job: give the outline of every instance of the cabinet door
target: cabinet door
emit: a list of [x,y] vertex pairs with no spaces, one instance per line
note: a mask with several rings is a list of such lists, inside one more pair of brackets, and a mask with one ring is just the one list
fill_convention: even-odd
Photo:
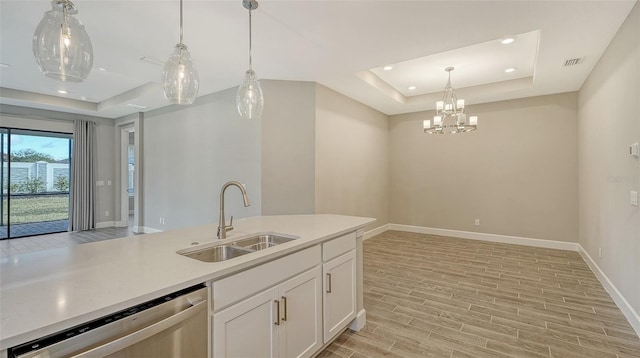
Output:
[[356,256],[355,249],[345,254],[323,264],[323,312],[324,334],[324,342],[326,343],[350,323],[356,315]]
[[321,319],[322,281],[322,267],[317,267],[283,283],[279,287],[279,293],[281,305],[280,348],[280,356],[285,358],[302,357],[309,357],[317,351],[322,345],[322,323]]
[[277,286],[236,304],[213,315],[212,332],[212,347],[213,357],[220,358],[226,357],[230,358],[235,357],[239,358],[256,357],[278,357],[277,336],[278,332],[277,317],[278,304],[279,300]]

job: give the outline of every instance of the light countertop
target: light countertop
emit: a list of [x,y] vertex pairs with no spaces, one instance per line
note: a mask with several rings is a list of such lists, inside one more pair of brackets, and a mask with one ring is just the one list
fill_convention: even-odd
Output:
[[204,245],[219,242],[215,237],[216,224],[90,243],[0,258],[0,351],[8,348],[103,316],[190,286],[228,275],[319,243],[329,238],[359,229],[375,220],[370,218],[335,215],[284,215],[254,217],[234,220],[234,230],[229,232],[225,243],[256,233],[278,233],[296,236],[300,239],[218,263],[207,263],[179,255],[176,251],[191,247],[194,242]]

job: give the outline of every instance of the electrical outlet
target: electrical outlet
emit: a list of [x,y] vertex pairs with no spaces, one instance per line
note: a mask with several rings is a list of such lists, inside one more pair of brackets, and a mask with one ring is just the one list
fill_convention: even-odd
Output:
[[105,217],[109,217],[109,213],[110,215],[109,211],[105,211]]
[[598,256],[601,260],[602,256],[602,248],[599,248],[598,252]]
[[163,224],[164,222],[164,218],[160,217],[159,220],[159,224]]
[[637,207],[638,205],[638,192],[636,191],[631,191],[630,194],[630,204]]
[[480,219],[475,219],[475,226],[479,226],[480,224]]

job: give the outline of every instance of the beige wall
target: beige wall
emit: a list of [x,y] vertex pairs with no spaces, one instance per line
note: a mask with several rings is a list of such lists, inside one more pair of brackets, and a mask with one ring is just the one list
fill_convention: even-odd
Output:
[[[235,102],[236,89],[230,89],[198,98],[194,104],[187,106],[174,105],[145,113],[142,143],[144,156],[142,160],[144,227],[165,230],[202,224],[218,222],[220,189],[225,182],[235,180],[246,184],[252,207],[244,208],[238,188],[228,188],[225,205],[227,220],[231,214],[237,218],[261,215],[261,180],[260,161],[261,139],[261,121],[242,120],[237,113]],[[165,224],[160,224],[160,217],[165,218]]]
[[[628,145],[640,140],[640,6],[636,4],[629,16],[582,87],[579,93],[579,242],[586,250],[635,310],[640,314],[640,209],[630,205],[630,190],[639,191],[640,171],[640,161],[628,155]],[[598,251],[601,247],[603,258],[598,258]]]
[[317,84],[316,97],[316,138],[315,171],[316,175],[315,208],[317,213],[329,213],[373,217],[378,220],[369,226],[365,229],[372,229],[388,223],[389,158],[388,151],[388,116],[323,86]]
[[315,83],[311,82],[279,81],[261,81],[265,98],[265,105],[262,121],[262,215],[289,214],[309,214],[314,212],[314,196],[315,174],[314,160],[315,146]]
[[[390,219],[392,223],[562,241],[577,242],[577,93],[569,93],[469,106],[468,113],[479,115],[479,130],[457,135],[429,135],[422,132],[422,120],[433,117],[432,111],[390,116],[390,159],[391,164]],[[480,226],[474,226],[474,219],[480,219]]]

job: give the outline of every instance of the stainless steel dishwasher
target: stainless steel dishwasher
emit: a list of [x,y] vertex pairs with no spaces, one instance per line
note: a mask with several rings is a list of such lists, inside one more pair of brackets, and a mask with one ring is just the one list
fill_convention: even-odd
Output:
[[207,289],[202,285],[197,285],[95,320],[9,349],[7,357],[128,357],[183,357],[194,358],[207,356]]

